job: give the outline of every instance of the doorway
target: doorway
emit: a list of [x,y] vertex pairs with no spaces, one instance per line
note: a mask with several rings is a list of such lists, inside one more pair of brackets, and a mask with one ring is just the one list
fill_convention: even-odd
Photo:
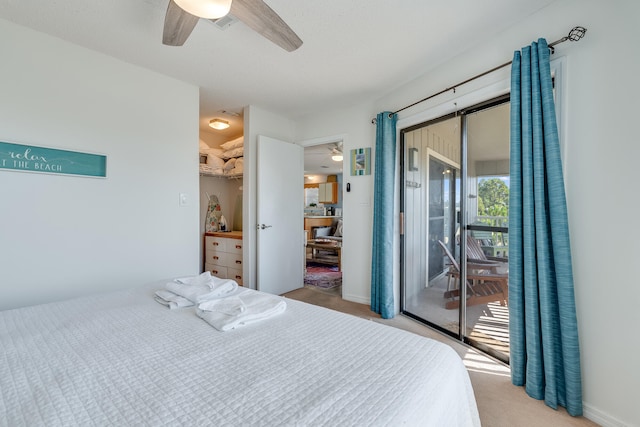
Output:
[[342,257],[343,221],[342,217],[343,205],[342,185],[343,179],[342,171],[344,160],[342,149],[342,140],[334,141],[305,146],[304,153],[304,221],[305,243],[305,272],[303,281],[305,286],[342,295]]
[[508,323],[508,214],[509,174],[509,98],[505,96],[401,131],[401,206],[404,229],[401,236],[401,312],[472,345],[508,363],[509,351]]

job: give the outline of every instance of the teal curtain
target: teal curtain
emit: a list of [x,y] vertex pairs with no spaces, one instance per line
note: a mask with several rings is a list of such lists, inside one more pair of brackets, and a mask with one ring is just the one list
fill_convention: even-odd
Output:
[[514,54],[511,79],[510,199],[509,216],[509,309],[510,317],[510,358],[512,383],[523,387],[531,397],[542,400],[550,407],[564,406],[572,416],[582,415],[582,393],[580,359],[568,225],[562,168],[549,60],[549,50],[546,40],[540,39]]
[[374,172],[374,194],[371,284],[371,310],[379,314],[386,319],[393,318],[395,314],[393,292],[393,236],[394,214],[394,189],[396,154],[396,126],[397,116],[389,111],[377,114],[376,125],[375,165]]

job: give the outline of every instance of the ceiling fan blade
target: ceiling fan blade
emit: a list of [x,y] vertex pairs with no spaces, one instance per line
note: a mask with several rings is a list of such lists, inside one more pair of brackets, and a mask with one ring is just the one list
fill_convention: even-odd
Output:
[[232,0],[230,13],[236,17],[252,29],[287,51],[292,52],[301,46],[303,42],[275,11],[274,11],[262,0]]
[[181,8],[172,0],[170,0],[168,6],[165,19],[163,34],[163,44],[171,46],[182,46],[190,35],[197,23],[199,18],[186,12]]

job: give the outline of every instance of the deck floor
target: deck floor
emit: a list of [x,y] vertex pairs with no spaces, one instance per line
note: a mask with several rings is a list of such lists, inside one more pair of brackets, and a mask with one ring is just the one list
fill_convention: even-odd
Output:
[[[507,306],[501,306],[499,302],[493,302],[486,304],[480,304],[467,307],[466,336],[508,357],[509,353],[509,315]],[[429,287],[422,288],[416,295],[406,298],[405,305],[405,311],[430,322],[456,334],[459,332],[459,314],[458,309],[446,309],[445,304],[447,300],[443,297],[447,287],[447,278],[443,277],[430,282]]]

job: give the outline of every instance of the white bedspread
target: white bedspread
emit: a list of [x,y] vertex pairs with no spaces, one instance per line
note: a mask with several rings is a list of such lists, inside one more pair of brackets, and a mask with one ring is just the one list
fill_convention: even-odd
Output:
[[82,298],[63,302],[0,312],[0,426],[87,426],[91,425],[290,426],[320,425],[335,426],[419,425],[432,426],[480,426],[469,377],[459,357],[451,348],[435,341],[370,321],[288,299],[286,312],[268,320],[224,333],[218,331],[197,317],[194,307],[168,311],[152,298],[159,284],[135,290]]

